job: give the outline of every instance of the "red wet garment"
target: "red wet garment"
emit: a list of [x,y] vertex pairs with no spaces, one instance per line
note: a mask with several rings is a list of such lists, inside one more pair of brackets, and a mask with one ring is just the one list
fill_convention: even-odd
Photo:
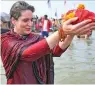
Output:
[[[48,84],[53,84],[54,82],[54,71],[53,56],[51,52],[53,51],[50,50],[48,45],[45,39],[44,39],[40,36],[35,34],[31,34],[26,37],[20,36],[15,33],[12,31],[9,32],[1,35],[1,58],[3,62],[3,66],[4,66],[7,78],[7,83],[10,84],[37,84],[41,83]],[[61,48],[57,46],[57,48],[55,46],[55,49],[57,49],[57,51],[55,50],[53,53],[57,53],[58,56],[59,53],[59,57],[63,52]],[[26,57],[26,55],[22,55],[23,51],[28,49],[29,47],[31,51]],[[10,77],[10,72],[11,74],[13,71],[13,73]],[[15,70],[15,71],[12,70],[16,69]]]

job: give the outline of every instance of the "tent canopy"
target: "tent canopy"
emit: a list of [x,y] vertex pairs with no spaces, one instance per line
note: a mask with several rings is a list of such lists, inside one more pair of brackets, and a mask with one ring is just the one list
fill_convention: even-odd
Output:
[[0,15],[0,20],[3,22],[9,22],[10,21],[10,17],[9,14],[5,13],[6,12],[1,12]]

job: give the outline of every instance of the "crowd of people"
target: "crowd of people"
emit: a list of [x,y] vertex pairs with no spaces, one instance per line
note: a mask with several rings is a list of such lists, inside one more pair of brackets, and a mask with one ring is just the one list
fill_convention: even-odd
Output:
[[48,37],[49,33],[49,32],[53,32],[58,30],[58,29],[61,24],[61,19],[49,18],[48,19],[48,15],[43,15],[45,16],[39,17],[36,16],[33,21],[33,24],[32,31],[39,33],[40,33],[44,36]]
[[[35,10],[34,6],[31,5],[24,1],[18,1],[14,3],[10,10],[10,31],[7,32],[2,34],[1,37],[1,57],[5,71],[7,80],[7,84],[54,84],[54,66],[53,57],[60,57],[62,53],[64,53],[66,50],[70,45],[75,35],[79,35],[78,36],[89,33],[90,30],[94,30],[92,29],[95,28],[95,22],[91,22],[93,21],[90,19],[88,19],[76,24],[71,24],[79,19],[76,17],[70,19],[66,21],[60,26],[59,21],[57,23],[59,24],[55,25],[55,21],[57,21],[53,19],[53,21],[49,20],[47,15],[43,15],[45,16],[40,19],[37,19],[34,24],[33,15],[33,14]],[[48,34],[53,26],[56,27],[61,27],[59,30],[55,31],[50,35]],[[36,27],[34,28],[38,31],[40,31],[41,28],[41,35],[34,32],[36,30],[32,31],[32,27]],[[62,34],[61,36],[59,35]],[[61,40],[62,38],[62,42]]]

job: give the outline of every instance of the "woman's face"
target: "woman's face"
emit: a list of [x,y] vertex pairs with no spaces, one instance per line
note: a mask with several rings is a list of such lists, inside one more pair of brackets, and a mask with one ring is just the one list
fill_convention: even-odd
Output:
[[29,10],[25,10],[21,12],[21,16],[17,19],[19,20],[15,20],[13,21],[14,23],[14,32],[15,32],[22,35],[26,35],[30,33],[32,28],[33,23],[32,18],[33,15],[31,11]]

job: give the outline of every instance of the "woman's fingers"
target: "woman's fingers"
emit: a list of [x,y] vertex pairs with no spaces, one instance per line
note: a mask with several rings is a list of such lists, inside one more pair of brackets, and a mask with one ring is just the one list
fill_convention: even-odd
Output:
[[86,25],[85,25],[82,27],[78,29],[74,29],[76,33],[80,34],[86,31],[91,30],[95,28],[95,23],[93,22],[94,23],[90,23]]
[[95,26],[90,27],[91,30],[94,30],[95,28]]
[[71,23],[76,21],[77,19],[78,21],[78,17],[73,17],[75,18],[72,18],[66,21],[65,23],[67,24],[71,24]]
[[90,30],[85,30],[87,31],[84,31],[78,34],[79,35],[83,35],[89,33]]
[[89,23],[93,20],[87,19],[89,20],[85,20],[75,25],[75,28],[80,28],[88,24],[89,26]]
[[95,26],[95,23],[89,23],[85,25],[78,29],[78,31],[81,30],[89,29],[93,26]]
[[80,35],[87,34],[85,33],[90,32],[94,27],[95,29],[95,26],[93,26],[88,29],[82,31],[78,34]]

